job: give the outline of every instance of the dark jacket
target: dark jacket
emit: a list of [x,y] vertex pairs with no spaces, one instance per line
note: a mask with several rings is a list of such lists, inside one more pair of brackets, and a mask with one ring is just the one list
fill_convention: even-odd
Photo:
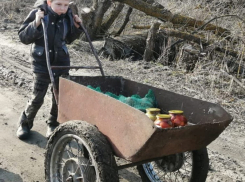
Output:
[[[25,44],[32,44],[31,49],[31,56],[33,68],[33,73],[43,73],[48,74],[46,59],[43,31],[42,24],[36,28],[35,23],[35,13],[40,9],[44,10],[45,14],[44,20],[47,30],[49,53],[50,60],[51,66],[70,66],[70,59],[68,51],[66,44],[69,44],[79,37],[82,32],[82,30],[75,27],[71,10],[69,8],[66,14],[62,15],[58,15],[49,7],[44,3],[35,9],[31,11],[23,23],[18,32],[21,42]],[[68,72],[68,70],[53,69],[54,76],[63,74]]]

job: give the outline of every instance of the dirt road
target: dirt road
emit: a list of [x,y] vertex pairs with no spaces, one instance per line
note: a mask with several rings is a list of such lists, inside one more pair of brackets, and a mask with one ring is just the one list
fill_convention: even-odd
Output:
[[[44,169],[43,165],[44,153],[44,149],[46,144],[45,131],[45,127],[44,122],[36,122],[34,131],[31,134],[31,139],[24,142],[19,140],[15,135],[16,131],[16,125],[20,112],[23,108],[26,102],[26,98],[22,95],[21,95],[11,88],[4,88],[0,87],[0,101],[1,105],[0,116],[1,123],[0,132],[0,171],[0,181],[10,182],[39,181],[44,181]],[[38,120],[40,120],[41,115],[39,115]]]
[[[31,86],[31,66],[28,60],[29,47],[19,43],[15,34],[0,33],[0,93],[0,104],[1,102],[0,116],[0,182],[44,182],[44,154],[47,141],[45,137],[46,127],[45,121],[49,113],[50,93],[47,96],[44,104],[38,114],[29,140],[25,141],[21,141],[15,136],[17,120],[27,101]],[[207,180],[209,182],[221,181],[224,182],[240,182],[245,181],[245,144],[244,121],[240,118],[230,125],[222,135],[210,145],[208,146],[208,150],[210,158],[210,169]],[[120,75],[137,81],[141,81],[155,79],[163,83],[167,81],[165,76],[161,81],[159,76],[155,78],[157,71],[161,68],[155,68],[149,69],[149,65],[145,65],[141,63],[137,63],[127,62],[127,66],[124,62],[110,62],[106,60],[103,63],[107,75]],[[125,182],[129,181],[134,182],[141,181],[134,167],[119,171],[121,182]],[[90,63],[89,55],[82,54],[84,60]],[[87,72],[87,74],[95,74],[92,72]],[[243,102],[238,100],[242,106]],[[233,110],[228,111],[233,113]]]

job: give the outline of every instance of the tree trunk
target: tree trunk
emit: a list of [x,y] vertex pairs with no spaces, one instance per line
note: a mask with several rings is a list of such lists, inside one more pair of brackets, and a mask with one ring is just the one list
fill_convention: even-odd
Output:
[[[84,8],[81,11],[81,15],[83,23],[89,35],[91,40],[95,40],[96,39],[96,35],[94,35],[93,30],[93,23],[94,11],[90,8],[86,8],[88,7]],[[87,41],[87,36],[86,38],[85,34],[83,34],[81,39],[84,41]]]
[[94,23],[93,32],[92,30],[93,37],[97,37],[95,36],[100,33],[102,21],[105,13],[109,8],[111,5],[111,1],[109,0],[102,0],[104,1],[98,0],[93,0],[94,2],[94,6],[93,6],[96,11],[95,10],[94,17]]
[[124,7],[124,4],[122,3],[117,3],[109,15],[106,20],[104,20],[103,24],[101,26],[101,33],[103,34],[108,31],[108,30],[111,26],[118,16],[120,12],[121,12]]
[[121,27],[115,35],[115,36],[119,36],[125,28],[130,19],[129,18],[133,10],[131,7],[129,7],[127,13],[125,17],[125,19]]
[[[102,21],[105,13],[109,8],[111,5],[111,1],[109,0],[102,0],[104,1],[98,0],[93,0],[93,4],[91,8],[86,7],[81,10],[81,14],[83,21],[84,24],[90,36],[91,41],[92,40],[95,40],[100,33],[101,29]],[[86,37],[84,34],[81,39],[87,41]]]

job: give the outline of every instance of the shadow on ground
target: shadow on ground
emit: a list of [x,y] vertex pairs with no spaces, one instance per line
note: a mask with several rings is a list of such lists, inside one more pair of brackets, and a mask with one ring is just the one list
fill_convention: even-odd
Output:
[[0,168],[0,182],[23,182],[22,178],[17,174],[15,174],[11,172],[4,170]]
[[24,140],[23,141],[27,143],[32,145],[36,145],[41,148],[45,149],[46,147],[47,142],[47,138],[38,132],[37,131],[33,131],[31,130],[29,138]]
[[131,171],[129,170],[133,168],[128,168],[130,169],[123,169],[118,171],[119,173],[120,181],[124,181],[122,182],[126,181],[131,182],[131,181],[136,182],[142,182],[140,176],[137,175]]

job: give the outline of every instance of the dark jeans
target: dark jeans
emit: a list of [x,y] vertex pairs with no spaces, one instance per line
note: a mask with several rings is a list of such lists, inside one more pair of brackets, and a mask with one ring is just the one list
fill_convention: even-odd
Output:
[[[33,122],[36,115],[38,111],[42,105],[44,101],[44,98],[47,92],[48,86],[49,88],[50,80],[49,75],[43,74],[34,74],[33,77],[33,87],[31,97],[28,102],[25,109],[20,118],[19,124],[23,124],[28,125],[28,126],[30,130],[33,126]],[[55,126],[58,126],[59,124],[57,121],[58,106],[57,106],[53,92],[53,90],[51,87],[52,95],[52,104],[51,106],[49,119],[47,120],[47,124]],[[59,88],[59,76],[58,76],[54,78],[57,89]]]

